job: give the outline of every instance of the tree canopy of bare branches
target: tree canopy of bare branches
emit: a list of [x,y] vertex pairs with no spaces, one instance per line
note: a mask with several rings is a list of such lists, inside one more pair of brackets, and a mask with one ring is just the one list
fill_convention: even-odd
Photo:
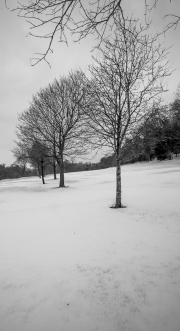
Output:
[[166,50],[160,46],[156,37],[152,38],[146,34],[146,31],[133,20],[123,20],[121,19],[116,21],[116,25],[115,40],[105,40],[105,47],[101,47],[99,57],[94,59],[94,65],[89,66],[92,78],[89,84],[89,92],[90,98],[87,116],[89,117],[88,126],[90,128],[89,133],[95,146],[108,146],[116,155],[117,168],[116,183],[116,199],[115,208],[122,208],[121,195],[121,169],[122,149],[125,139],[130,137],[141,122],[148,115],[148,111],[154,103],[158,101],[165,88],[163,84],[163,79],[170,74],[168,63],[166,59]]
[[[43,38],[47,40],[47,46],[45,52],[41,53],[36,53],[36,57],[31,59],[31,64],[34,65],[44,59],[49,64],[47,60],[47,56],[52,50],[52,45],[56,35],[58,35],[58,41],[68,43],[69,36],[73,36],[75,41],[78,41],[86,37],[90,34],[94,34],[98,41],[99,45],[104,38],[104,37],[112,33],[114,23],[117,18],[117,16],[121,14],[123,16],[125,0],[94,0],[90,1],[82,0],[24,0],[23,2],[19,2],[15,5],[13,10],[17,12],[19,17],[24,17],[30,25],[30,31],[29,35],[40,38]],[[148,22],[147,16],[156,6],[159,0],[143,0],[141,6],[144,7],[146,22]],[[175,28],[179,22],[180,18],[180,15],[178,13],[171,15],[172,14],[165,15],[171,17],[170,21],[166,26],[165,31],[173,27]],[[8,0],[5,1],[7,7],[9,4]]]
[[22,146],[17,146],[15,147],[14,147],[12,151],[14,155],[15,159],[14,165],[18,165],[18,166],[22,167],[23,171],[22,169],[22,176],[23,176],[26,170],[26,167],[28,163],[28,159],[27,154],[25,149],[24,151],[24,149],[20,147]]

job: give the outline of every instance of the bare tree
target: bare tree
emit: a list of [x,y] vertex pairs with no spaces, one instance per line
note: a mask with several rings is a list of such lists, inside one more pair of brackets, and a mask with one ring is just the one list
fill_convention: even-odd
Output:
[[14,165],[17,165],[21,167],[22,169],[22,174],[21,172],[22,177],[23,177],[26,170],[26,169],[28,162],[28,157],[26,152],[23,148],[22,146],[17,146],[13,148],[12,153],[13,151],[14,156],[16,159],[14,163]]
[[170,74],[166,57],[167,51],[159,45],[156,37],[153,38],[146,34],[146,30],[139,26],[139,24],[133,20],[124,20],[122,18],[115,23],[117,27],[114,40],[106,40],[105,47],[100,48],[100,53],[99,58],[94,58],[94,64],[90,66],[90,70],[92,78],[89,84],[89,107],[87,112],[89,133],[95,146],[106,146],[115,153],[117,166],[116,177],[116,199],[115,208],[122,208],[121,193],[121,168],[122,150],[125,139],[130,138],[137,127],[148,114],[149,109],[151,109],[153,103],[158,100],[161,94],[165,89],[163,82],[163,78]]
[[28,122],[29,121],[25,121],[24,114],[20,114],[22,115],[19,115],[19,123],[17,127],[17,136],[18,140],[16,142],[16,146],[13,151],[14,154],[17,158],[17,160],[23,160],[32,165],[36,165],[38,169],[39,177],[41,172],[42,183],[45,184],[44,175],[45,167],[50,163],[49,160],[49,154],[50,152],[48,147],[42,139],[42,138],[33,128]]
[[56,80],[47,88],[40,91],[34,98],[28,110],[21,114],[20,119],[22,126],[26,128],[28,125],[28,130],[33,133],[34,136],[38,137],[38,141],[47,146],[51,152],[50,156],[57,159],[60,169],[60,180],[59,187],[65,187],[64,176],[64,158],[68,159],[69,158],[81,156],[88,152],[87,145],[83,138],[85,134],[84,121],[83,116],[86,98],[85,99],[86,91],[84,81],[85,80],[84,75],[81,71],[77,71],[74,73],[71,72],[67,77],[62,77],[58,80]]
[[49,160],[49,151],[47,146],[38,141],[37,141],[32,144],[32,146],[28,149],[28,153],[29,161],[32,165],[37,164],[39,175],[41,175],[43,185],[44,183],[45,185],[45,178],[44,180],[45,174],[45,167],[50,163]]

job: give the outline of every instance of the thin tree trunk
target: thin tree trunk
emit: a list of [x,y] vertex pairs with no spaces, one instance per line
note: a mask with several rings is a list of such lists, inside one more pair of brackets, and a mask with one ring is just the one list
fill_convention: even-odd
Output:
[[45,184],[44,175],[44,168],[43,161],[41,161],[41,171],[42,179],[42,183]]
[[63,155],[61,154],[59,159],[60,173],[60,180],[59,187],[65,187],[64,182],[64,168]]
[[22,173],[22,178],[24,175],[26,166],[24,165]]
[[115,208],[120,208],[122,207],[121,198],[121,158],[119,152],[117,156],[116,154],[116,163],[117,161],[116,170],[116,201]]
[[147,160],[149,163],[150,159],[150,155],[151,154],[147,153]]
[[55,142],[55,138],[54,136],[53,150],[53,166],[54,176],[54,180],[57,179],[56,172],[56,161],[55,157],[56,153]]
[[38,165],[38,170],[37,168],[38,172],[38,177],[41,178],[41,173],[39,163]]
[[54,158],[53,163],[53,169],[54,175],[54,179],[57,179],[56,174],[56,162]]

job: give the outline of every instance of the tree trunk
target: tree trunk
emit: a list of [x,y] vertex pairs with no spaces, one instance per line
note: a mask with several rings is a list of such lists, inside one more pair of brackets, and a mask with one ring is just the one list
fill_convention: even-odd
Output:
[[148,152],[147,157],[147,161],[150,162],[150,154]]
[[25,172],[26,166],[24,165],[22,173],[22,177],[23,177]]
[[53,168],[54,176],[54,180],[57,179],[56,172],[56,160],[55,156],[56,154],[55,141],[55,136],[54,136],[53,151]]
[[64,165],[63,158],[63,154],[61,154],[59,158],[59,162],[60,172],[60,180],[59,187],[65,187],[64,182]]
[[38,177],[41,178],[41,173],[39,163],[38,165],[38,170],[37,168],[38,173]]
[[44,175],[44,165],[42,160],[41,162],[41,171],[42,179],[42,183],[45,184]]
[[121,156],[119,152],[116,156],[116,164],[117,162],[116,167],[116,201],[115,208],[122,208],[121,197]]
[[53,160],[53,169],[54,175],[54,179],[57,179],[56,174],[56,162],[57,161]]

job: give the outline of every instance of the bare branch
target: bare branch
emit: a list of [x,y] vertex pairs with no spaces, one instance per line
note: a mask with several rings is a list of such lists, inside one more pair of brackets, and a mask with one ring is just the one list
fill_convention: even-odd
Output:
[[[40,38],[49,39],[48,45],[44,54],[38,53],[40,58],[33,58],[34,62],[30,64],[34,65],[45,59],[50,52],[56,34],[59,33],[59,42],[63,42],[68,43],[67,36],[69,31],[72,35],[76,36],[75,41],[80,41],[88,35],[94,33],[100,42],[104,37],[108,29],[112,27],[115,18],[117,14],[121,9],[121,4],[122,0],[112,0],[107,2],[106,0],[97,0],[92,3],[85,3],[81,0],[39,0],[37,1],[31,0],[24,3],[20,3],[11,11],[17,11],[19,17],[24,17],[30,25],[30,31],[42,31],[42,33],[35,33],[30,32],[29,35]],[[47,26],[48,32],[47,34],[44,32]]]

